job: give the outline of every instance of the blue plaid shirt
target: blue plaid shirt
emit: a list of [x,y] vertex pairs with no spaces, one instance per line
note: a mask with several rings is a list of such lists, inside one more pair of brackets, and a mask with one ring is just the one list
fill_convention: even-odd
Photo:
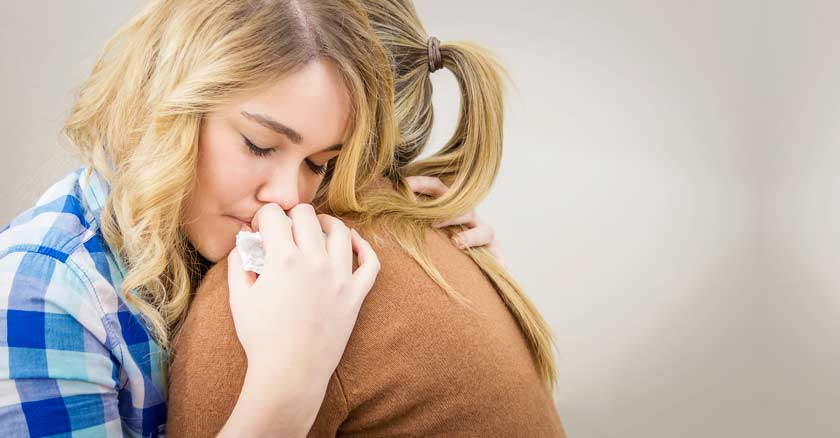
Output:
[[107,245],[100,230],[99,219],[109,186],[96,172],[92,173],[88,184],[84,184],[84,168],[78,168],[49,188],[32,208],[21,214],[0,231],[0,436],[110,437],[127,436],[160,437],[165,435],[166,411],[166,355],[151,338],[137,311],[126,303],[120,288],[126,270]]

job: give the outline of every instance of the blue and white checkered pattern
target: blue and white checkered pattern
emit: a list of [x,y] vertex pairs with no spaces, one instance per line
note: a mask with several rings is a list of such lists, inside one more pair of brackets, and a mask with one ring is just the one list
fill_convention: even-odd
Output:
[[31,209],[25,211],[0,231],[0,437],[116,437],[126,436],[161,437],[165,435],[166,411],[166,355],[151,338],[137,311],[126,303],[120,287],[126,270],[107,245],[100,230],[99,219],[108,191],[108,184],[94,171],[85,185],[84,168],[78,168],[49,188]]

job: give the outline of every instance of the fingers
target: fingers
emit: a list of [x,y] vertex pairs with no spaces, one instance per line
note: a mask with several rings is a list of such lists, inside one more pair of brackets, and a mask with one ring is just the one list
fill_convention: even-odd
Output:
[[229,289],[232,291],[241,291],[250,288],[256,280],[256,273],[244,270],[242,267],[242,261],[237,249],[235,246],[230,252],[227,258],[228,264],[228,273],[227,271]]
[[494,257],[502,267],[506,266],[500,247],[497,240],[495,240],[486,246],[488,250]]
[[292,234],[298,248],[304,253],[309,254],[326,255],[325,242],[321,227],[313,206],[310,204],[302,204],[297,205],[291,209],[288,216],[292,223]]
[[380,263],[376,254],[370,244],[359,235],[355,230],[351,230],[352,241],[352,248],[358,255],[358,267],[353,274],[354,291],[359,298],[359,303],[362,302],[372,287],[379,272],[380,268]]
[[474,210],[465,214],[452,219],[440,221],[434,223],[431,225],[435,228],[442,228],[447,226],[464,224],[469,227],[475,227],[479,225]]
[[469,229],[462,232],[453,237],[453,241],[459,248],[474,247],[490,244],[494,239],[494,231],[492,227],[483,224],[473,228]]
[[266,253],[266,258],[272,258],[285,255],[295,250],[296,246],[292,237],[291,220],[286,215],[280,206],[274,203],[269,203],[262,206],[254,217],[252,223],[253,228],[260,233]]
[[342,272],[352,272],[353,253],[351,240],[352,236],[348,227],[339,219],[329,215],[323,214],[319,214],[317,217],[323,230],[326,235],[326,250],[329,257],[335,262]]
[[469,229],[455,235],[452,239],[456,246],[462,249],[469,247],[474,247],[486,245],[488,250],[499,263],[504,267],[505,263],[499,244],[494,235],[494,231],[491,226],[484,224],[480,224],[474,228]]
[[409,177],[406,177],[406,181],[413,192],[420,193],[437,197],[442,195],[449,189],[438,177],[420,176],[413,176]]

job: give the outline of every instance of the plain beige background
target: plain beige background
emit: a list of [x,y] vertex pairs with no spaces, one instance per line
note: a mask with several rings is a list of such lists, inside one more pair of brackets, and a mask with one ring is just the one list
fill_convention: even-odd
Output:
[[[835,2],[706,1],[543,1],[417,0],[417,5],[430,33],[444,41],[470,38],[496,51],[516,83],[508,96],[505,157],[494,191],[478,209],[482,218],[494,225],[512,272],[525,286],[557,334],[560,375],[555,401],[571,437],[831,437],[840,433],[833,416],[840,401],[838,366],[840,227],[838,124],[840,101],[835,21],[840,9]],[[4,224],[33,203],[52,182],[78,165],[59,144],[58,135],[74,89],[84,77],[105,40],[142,1],[0,1],[0,92],[0,144],[6,160],[0,161],[0,219]],[[434,73],[437,122],[433,145],[440,145],[452,128],[457,111],[457,86],[447,71]]]

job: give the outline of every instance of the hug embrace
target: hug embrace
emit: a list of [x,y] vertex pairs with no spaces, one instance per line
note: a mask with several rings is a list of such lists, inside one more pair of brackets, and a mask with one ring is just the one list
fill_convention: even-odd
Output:
[[[77,95],[62,131],[76,148],[83,166],[62,178],[0,232],[0,348],[0,433],[4,436],[454,436],[565,436],[552,396],[556,375],[552,335],[544,319],[505,267],[492,228],[476,216],[475,207],[490,192],[502,158],[504,69],[488,51],[472,43],[440,41],[426,32],[410,0],[153,0],[109,39]],[[459,119],[454,134],[439,150],[422,158],[434,123],[430,74],[443,68],[454,74],[461,91]],[[241,230],[260,233],[266,260],[261,274],[244,269],[235,240]]]

